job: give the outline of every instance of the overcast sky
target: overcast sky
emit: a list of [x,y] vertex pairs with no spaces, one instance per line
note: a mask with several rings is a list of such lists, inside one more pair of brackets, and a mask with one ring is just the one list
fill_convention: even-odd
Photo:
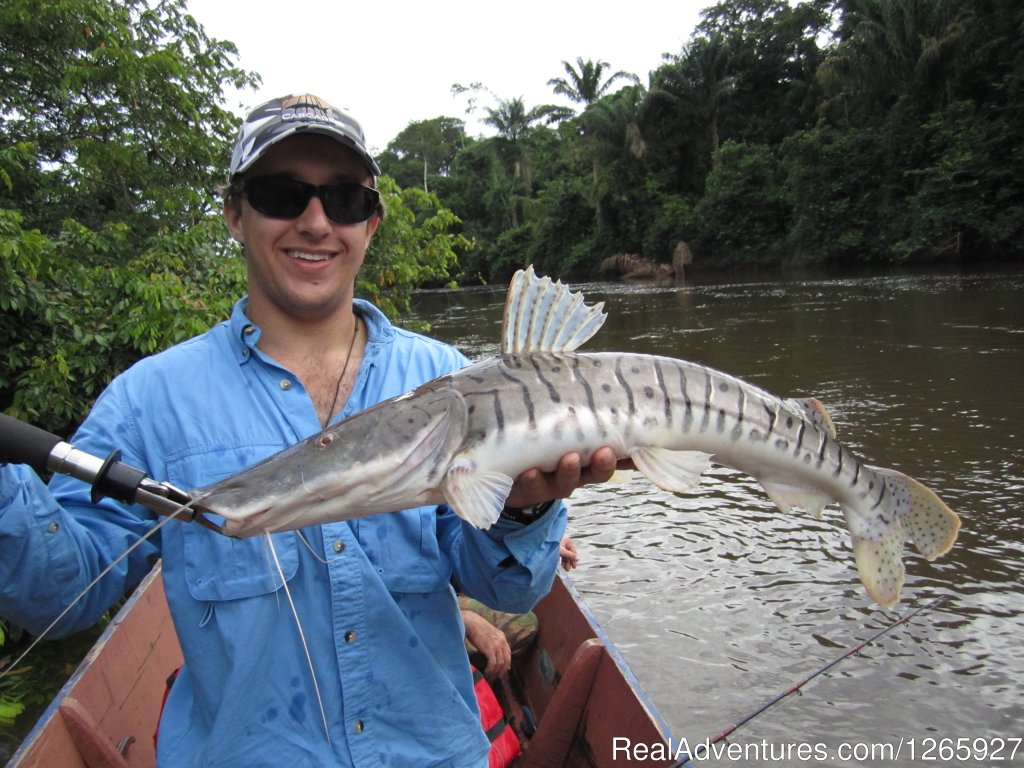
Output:
[[[370,147],[380,150],[410,122],[446,115],[466,120],[468,134],[477,135],[486,130],[466,110],[467,99],[452,97],[451,84],[481,83],[502,99],[523,98],[528,108],[546,103],[569,103],[553,94],[547,80],[565,75],[561,62],[579,58],[608,61],[611,69],[635,73],[646,86],[649,72],[661,65],[663,53],[679,53],[698,22],[700,9],[713,5],[715,0],[629,0],[613,3],[548,0],[514,0],[498,3],[481,0],[443,0],[434,3],[405,0],[354,3],[339,0],[188,0],[189,11],[213,38],[233,41],[240,52],[239,65],[262,76],[263,85],[259,93],[245,92],[230,96],[229,106],[241,113],[269,98],[295,92],[311,92],[350,112],[363,124]],[[497,103],[484,93],[479,103],[493,107]]]

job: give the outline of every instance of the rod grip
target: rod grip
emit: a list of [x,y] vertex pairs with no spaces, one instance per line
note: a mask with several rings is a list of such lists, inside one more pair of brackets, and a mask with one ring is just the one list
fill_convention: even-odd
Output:
[[0,413],[0,463],[9,463],[26,464],[34,468],[37,472],[44,473],[48,471],[48,460],[54,447],[63,442],[61,437],[7,415]]

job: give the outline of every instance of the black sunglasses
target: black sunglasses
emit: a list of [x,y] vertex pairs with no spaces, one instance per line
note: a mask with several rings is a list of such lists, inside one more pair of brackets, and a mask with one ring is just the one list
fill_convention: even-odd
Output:
[[345,182],[317,186],[284,176],[270,176],[245,178],[235,186],[233,193],[246,195],[252,208],[266,216],[279,219],[293,219],[299,217],[306,209],[312,197],[316,197],[321,201],[326,216],[337,224],[355,224],[368,220],[379,207],[379,191],[351,182]]

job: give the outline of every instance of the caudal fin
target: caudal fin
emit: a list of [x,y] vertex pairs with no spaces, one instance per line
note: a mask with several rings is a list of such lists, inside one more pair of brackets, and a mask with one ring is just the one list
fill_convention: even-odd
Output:
[[861,580],[871,598],[884,607],[891,608],[899,601],[901,589],[904,579],[904,566],[902,560],[902,553],[904,537],[899,521],[895,521],[890,535],[880,539],[853,537],[853,546],[856,563]]
[[904,577],[902,553],[904,539],[909,538],[929,562],[947,552],[955,542],[960,524],[959,518],[933,492],[917,481],[895,470],[872,468],[885,482],[885,493],[877,509],[866,515],[846,509],[848,522],[854,517],[858,518],[858,525],[851,524],[855,558],[861,580],[871,597],[884,607],[892,607],[899,599]]

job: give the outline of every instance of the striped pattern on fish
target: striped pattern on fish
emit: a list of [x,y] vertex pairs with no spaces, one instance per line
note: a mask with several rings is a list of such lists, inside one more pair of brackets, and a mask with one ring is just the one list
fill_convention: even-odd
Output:
[[947,552],[955,540],[960,520],[929,489],[896,471],[870,467],[836,440],[832,421],[818,400],[782,399],[735,377],[691,362],[637,353],[574,353],[604,322],[600,305],[589,307],[561,284],[537,278],[531,270],[514,278],[506,307],[502,354],[440,378],[360,413],[235,476],[194,494],[197,509],[222,515],[225,534],[247,536],[429,504],[447,503],[463,518],[481,528],[496,521],[516,475],[535,466],[550,472],[565,452],[580,451],[585,465],[596,448],[610,445],[620,458],[629,458],[646,478],[665,490],[681,493],[693,487],[712,461],[752,475],[781,509],[804,508],[819,516],[824,505],[838,501],[853,539],[855,557],[862,581],[873,598],[887,607],[897,602],[903,580],[902,545],[908,535],[928,560]]

